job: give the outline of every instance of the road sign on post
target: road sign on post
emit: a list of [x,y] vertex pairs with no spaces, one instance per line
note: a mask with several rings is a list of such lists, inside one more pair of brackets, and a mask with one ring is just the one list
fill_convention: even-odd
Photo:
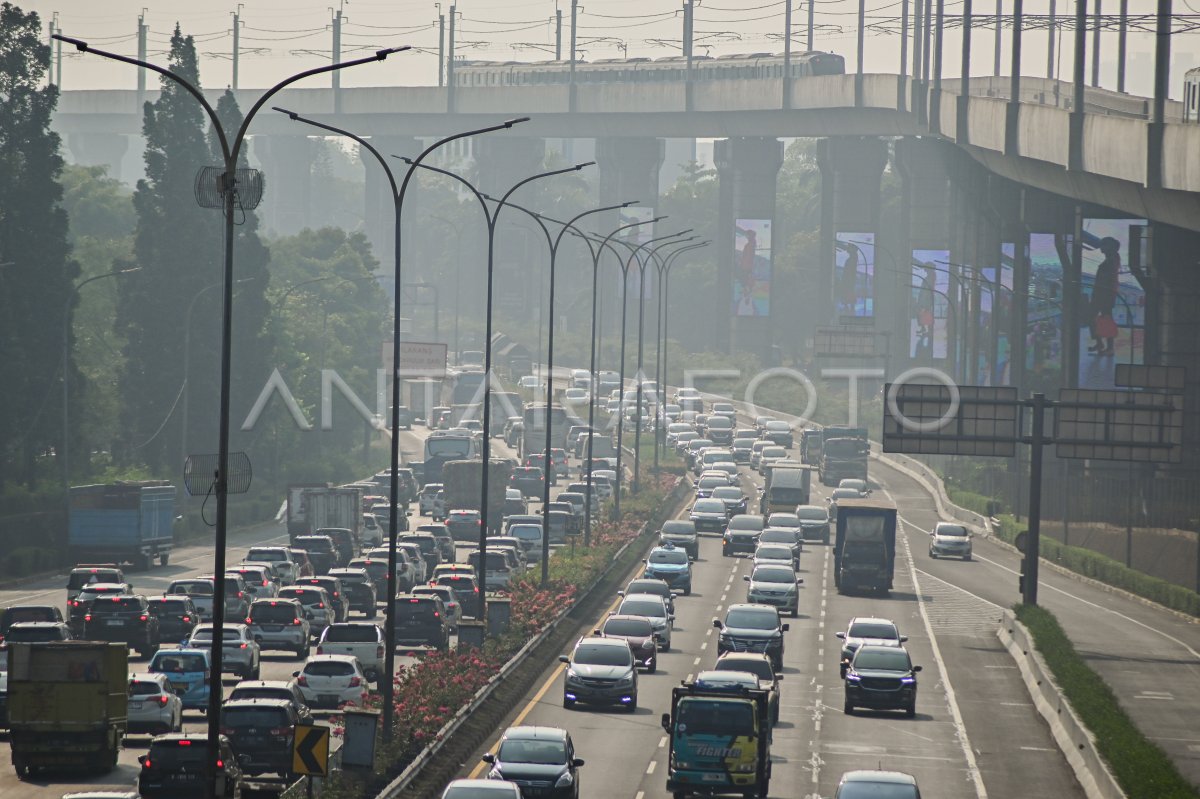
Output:
[[328,726],[315,725],[307,726],[298,724],[295,728],[293,751],[293,759],[292,772],[302,775],[324,777],[328,776],[330,730]]
[[1015,387],[958,386],[943,383],[929,384],[906,383],[885,385],[886,408],[883,423],[883,451],[910,454],[984,455],[1012,458],[1020,433],[1018,425],[1020,403]]
[[816,356],[821,357],[873,358],[877,356],[875,329],[859,325],[847,326],[819,328],[816,332],[814,345]]

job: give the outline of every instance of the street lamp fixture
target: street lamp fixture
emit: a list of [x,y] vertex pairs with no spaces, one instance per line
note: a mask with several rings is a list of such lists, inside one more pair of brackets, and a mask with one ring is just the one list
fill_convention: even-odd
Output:
[[208,116],[221,148],[223,173],[218,184],[224,199],[224,258],[222,312],[219,434],[217,463],[212,489],[216,495],[212,659],[209,682],[210,692],[208,707],[208,753],[206,759],[206,797],[215,797],[221,720],[224,604],[224,579],[228,524],[229,440],[231,390],[234,216],[238,202],[237,183],[238,164],[248,128],[257,113],[270,98],[284,88],[304,78],[386,59],[389,55],[411,49],[407,46],[380,49],[368,57],[325,65],[300,72],[279,82],[262,94],[246,114],[231,141],[218,115],[201,90],[186,79],[168,69],[146,61],[94,48],[82,40],[54,34],[53,38],[75,46],[77,50],[150,70],[175,83],[194,97]]

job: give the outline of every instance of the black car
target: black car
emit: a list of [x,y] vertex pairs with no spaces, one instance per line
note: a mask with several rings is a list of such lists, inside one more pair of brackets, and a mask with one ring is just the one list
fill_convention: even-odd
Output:
[[519,784],[523,796],[549,797],[553,799],[576,799],[579,795],[579,770],[585,762],[577,757],[570,736],[564,729],[536,726],[509,727],[501,738],[495,754],[487,753],[482,758],[484,762],[491,764],[490,779],[501,779]]
[[337,565],[338,553],[333,541],[328,535],[307,535],[295,537],[292,542],[292,546],[305,551],[316,574],[324,574]]
[[799,505],[795,510],[795,515],[799,518],[803,540],[818,540],[825,544],[830,542],[830,520],[828,511],[824,507],[812,505]]
[[478,510],[464,509],[450,509],[446,517],[445,526],[454,540],[467,542],[478,541],[481,522],[481,515]]
[[352,531],[347,528],[330,528],[319,528],[314,534],[318,536],[328,536],[333,542],[335,549],[335,567],[342,567],[359,554],[360,542]]
[[84,618],[84,638],[93,641],[123,642],[143,656],[148,658],[160,648],[159,620],[151,613],[147,597],[140,595],[117,595],[109,597],[102,597],[94,601],[88,613]]
[[781,622],[777,608],[772,606],[747,603],[729,605],[724,621],[713,618],[713,626],[720,630],[717,649],[719,656],[728,652],[760,652],[769,656],[776,671],[782,669],[784,649],[784,632],[788,631],[789,625]]
[[736,515],[745,514],[748,510],[748,498],[739,486],[733,485],[719,486],[712,491],[710,498],[719,499],[725,503],[727,516],[731,518]]
[[[137,786],[138,793],[144,799],[199,799],[207,795],[206,764],[208,749],[208,738],[206,734],[194,733],[175,733],[158,736],[152,740],[148,752],[137,759],[141,766]],[[219,741],[217,787],[216,796],[222,799],[234,799],[240,795],[242,771],[229,739],[221,734]]]
[[88,586],[100,583],[126,583],[125,578],[121,569],[114,564],[93,564],[91,565],[78,565],[70,571],[66,588],[68,600],[74,599],[78,594]]
[[293,702],[280,698],[255,698],[226,701],[222,706],[221,718],[222,734],[228,737],[244,772],[249,775],[276,773],[287,776],[291,770],[294,729],[302,720]]
[[18,605],[0,609],[0,643],[4,640],[9,630],[14,623],[23,622],[65,622],[62,613],[57,606],[49,605]]
[[725,501],[719,499],[707,498],[696,500],[689,513],[689,519],[693,524],[697,533],[704,532],[711,532],[719,534],[724,534],[729,518],[727,514]]
[[698,559],[699,555],[699,547],[695,523],[689,520],[677,519],[672,519],[664,522],[660,531],[660,542],[664,543],[668,542],[676,546],[684,549],[693,560]]
[[85,623],[84,619],[96,599],[102,596],[127,595],[133,593],[130,585],[126,583],[97,583],[88,585],[66,603],[68,616],[67,622],[73,634],[77,637],[82,637]]
[[148,600],[149,610],[158,622],[160,640],[177,641],[190,637],[192,630],[200,621],[199,614],[191,597],[184,595],[168,595],[160,597],[153,597]]
[[326,577],[336,577],[341,582],[343,590],[348,597],[350,610],[362,611],[368,619],[374,619],[377,614],[377,592],[375,583],[370,574],[363,568],[348,568],[332,569]]
[[439,650],[448,649],[450,631],[445,608],[439,597],[428,595],[417,595],[405,594],[396,597],[395,630],[395,641],[398,646],[427,646]]
[[[386,558],[378,559],[370,557],[361,557],[352,560],[346,568],[363,570],[367,572],[374,584],[377,601],[380,596],[386,597],[388,589],[388,562]],[[397,590],[406,591],[412,587],[410,575],[402,575],[397,586]]]
[[908,652],[902,647],[863,645],[857,649],[845,675],[844,713],[851,715],[856,707],[875,709],[902,709],[909,718],[915,716],[917,691],[917,674],[923,667],[912,664]]
[[730,519],[723,535],[722,548],[722,556],[730,556],[737,553],[752,554],[757,547],[759,535],[763,530],[765,526],[762,516],[747,514],[738,514]]
[[482,602],[477,579],[469,574],[457,573],[442,575],[436,579],[436,585],[448,587],[453,591],[455,598],[459,603],[461,608],[460,614],[480,618],[482,606]]
[[441,549],[435,536],[429,533],[421,533],[415,532],[407,534],[398,537],[398,541],[404,543],[414,543],[419,546],[426,565],[427,573],[432,574],[433,570],[441,561]]

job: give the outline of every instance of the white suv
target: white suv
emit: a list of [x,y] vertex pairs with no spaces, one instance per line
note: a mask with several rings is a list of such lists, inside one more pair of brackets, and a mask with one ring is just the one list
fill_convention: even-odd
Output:
[[348,702],[361,705],[367,694],[366,677],[358,660],[352,656],[336,654],[310,656],[303,669],[294,673],[302,695],[310,708],[337,708]]
[[172,687],[167,675],[160,673],[134,673],[129,675],[128,729],[130,733],[148,732],[154,735],[182,731],[182,701]]

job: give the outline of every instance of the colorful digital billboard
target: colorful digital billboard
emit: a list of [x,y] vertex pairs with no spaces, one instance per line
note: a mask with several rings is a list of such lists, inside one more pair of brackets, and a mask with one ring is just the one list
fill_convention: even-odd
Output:
[[910,357],[917,359],[924,358],[945,359],[948,352],[948,328],[950,277],[949,264],[949,251],[944,249],[913,249],[912,255],[910,299]]
[[732,314],[741,317],[769,316],[769,298],[771,271],[772,221],[768,219],[737,219],[734,232]]
[[1132,270],[1141,266],[1141,239],[1146,220],[1130,219],[1083,219],[1081,271],[1081,298],[1078,385],[1084,388],[1106,389],[1115,387],[1115,364],[1120,363],[1144,363],[1145,294]]
[[838,232],[835,239],[834,266],[834,299],[837,316],[873,317],[875,248],[875,233],[844,233]]

